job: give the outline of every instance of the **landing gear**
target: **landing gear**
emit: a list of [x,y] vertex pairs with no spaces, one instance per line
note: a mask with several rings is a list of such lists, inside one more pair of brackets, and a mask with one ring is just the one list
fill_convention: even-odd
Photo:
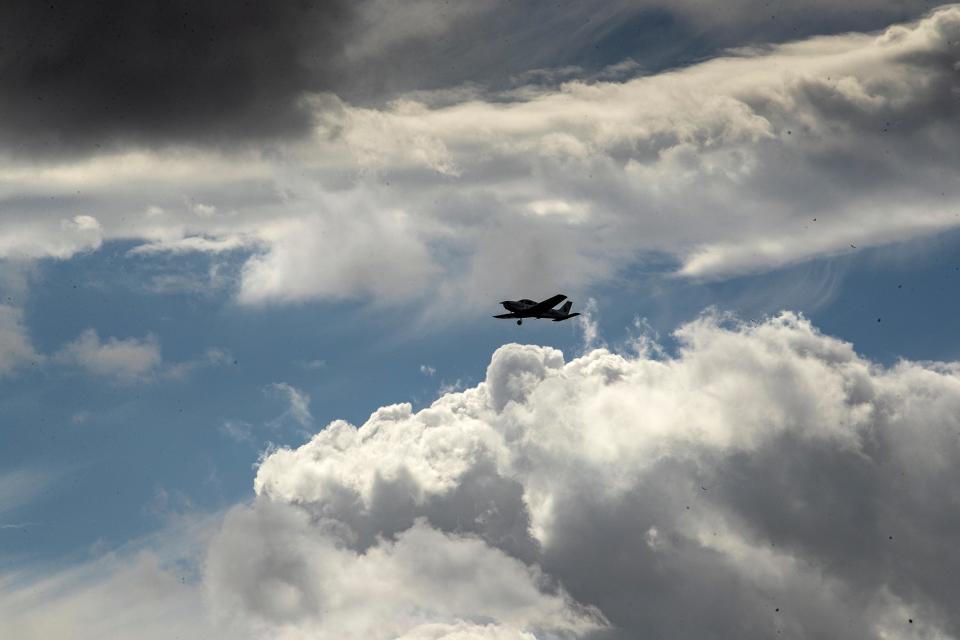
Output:
[[522,319],[518,319],[516,323],[518,325],[522,325]]

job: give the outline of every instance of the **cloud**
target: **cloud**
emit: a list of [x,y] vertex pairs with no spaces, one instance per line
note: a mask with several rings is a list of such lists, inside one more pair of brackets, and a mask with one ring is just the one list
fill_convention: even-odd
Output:
[[[724,278],[824,256],[935,234],[959,224],[960,188],[944,177],[960,160],[952,141],[960,136],[951,106],[957,87],[960,7],[954,5],[884,31],[809,38],[786,44],[740,48],[710,61],[615,82],[598,81],[595,75],[569,76],[560,84],[537,84],[506,90],[417,92],[384,104],[352,104],[331,95],[312,95],[305,103],[315,122],[310,132],[295,140],[229,153],[189,150],[118,151],[91,158],[42,163],[0,162],[0,196],[10,203],[0,224],[0,256],[66,257],[116,239],[135,243],[126,260],[160,260],[163,253],[201,252],[230,258],[240,265],[228,283],[240,302],[251,305],[349,299],[396,305],[417,302],[424,317],[444,318],[523,291],[534,297],[562,290],[580,299],[587,288],[653,256],[671,273],[691,279]],[[76,220],[94,210],[98,227],[80,229]]]
[[[509,630],[527,625],[574,630],[594,627],[588,618],[578,616],[561,596],[542,593],[538,571],[475,538],[446,535],[423,523],[416,523],[391,541],[384,541],[360,554],[346,546],[334,535],[319,535],[305,512],[280,505],[259,504],[253,508],[240,508],[230,514],[208,560],[207,579],[214,605],[222,615],[235,615],[250,622],[261,634],[284,638],[390,638],[422,635],[424,625],[473,617],[477,624],[494,619]],[[269,539],[258,537],[256,530],[264,531]]]
[[[6,45],[0,56],[0,140],[7,152],[19,155],[97,154],[104,149],[127,146],[222,145],[227,147],[299,136],[307,132],[313,119],[306,99],[318,92],[330,91],[376,102],[405,91],[455,86],[466,82],[502,84],[503,79],[539,68],[602,64],[603,58],[635,56],[666,67],[724,46],[791,37],[830,28],[840,31],[875,28],[887,21],[908,19],[935,5],[924,1],[874,0],[837,5],[817,0],[773,7],[759,0],[745,0],[714,7],[691,1],[626,0],[573,3],[532,2],[519,5],[502,0],[452,4],[436,0],[373,0],[236,4],[220,0],[153,2],[142,11],[118,0],[82,6],[60,0],[40,6],[25,0],[13,0],[0,7],[0,38]],[[667,47],[665,52],[643,44],[646,39],[624,37],[624,31],[644,33],[653,28],[667,29],[688,47]]]
[[228,419],[223,421],[220,427],[220,432],[236,442],[245,443],[254,443],[253,429],[252,425],[241,420]]
[[[481,639],[552,637],[785,637],[884,638],[914,634],[952,638],[960,633],[953,547],[959,525],[955,492],[960,459],[960,363],[901,361],[887,368],[860,357],[850,344],[822,334],[803,317],[787,312],[754,324],[710,312],[674,332],[680,347],[670,356],[648,345],[625,356],[600,348],[568,362],[555,348],[509,344],[494,352],[483,383],[444,395],[418,413],[407,404],[380,407],[360,428],[336,420],[298,449],[275,449],[263,458],[254,485],[256,498],[209,519],[174,518],[148,541],[50,576],[8,572],[0,575],[0,616],[17,637],[128,637],[134,628],[139,637],[211,637]],[[17,508],[36,478],[23,474],[0,478],[1,510]],[[189,550],[170,549],[185,540]],[[182,525],[189,536],[169,530]]]
[[6,570],[0,573],[0,616],[6,636],[20,640],[38,640],[50,638],[103,639],[119,640],[134,637],[146,640],[176,637],[184,639],[229,638],[253,638],[242,630],[224,628],[210,619],[204,606],[202,586],[197,581],[197,552],[203,549],[218,520],[217,516],[196,516],[169,523],[159,535],[136,541],[127,547],[54,573]]
[[333,1],[306,3],[237,4],[218,0],[159,2],[135,9],[128,3],[112,0],[82,7],[69,2],[46,3],[8,2],[0,10],[0,39],[5,43],[1,58],[0,138],[8,151],[33,154],[69,151],[92,152],[116,144],[225,143],[303,132],[311,118],[298,101],[305,91],[330,88],[331,65],[353,14],[348,3]]
[[[501,102],[477,99],[435,108],[407,100],[384,110],[349,108],[324,116],[328,127],[336,127],[345,152],[384,171],[430,170],[441,176],[456,168],[463,211],[467,199],[489,198],[489,207],[510,217],[489,216],[505,227],[497,236],[503,249],[484,260],[483,234],[476,234],[473,258],[480,274],[488,272],[493,262],[510,265],[511,253],[543,259],[537,246],[516,252],[510,238],[528,239],[527,227],[545,229],[566,266],[548,264],[564,274],[579,270],[594,276],[645,252],[668,253],[681,261],[679,272],[688,277],[716,277],[765,269],[816,256],[927,234],[957,225],[956,193],[942,178],[942,166],[958,162],[952,147],[937,141],[957,137],[947,106],[955,90],[960,8],[950,6],[912,25],[896,26],[879,35],[856,34],[814,39],[725,57],[683,69],[617,83],[575,82]],[[521,274],[535,268],[521,263]]]
[[159,339],[150,333],[144,339],[130,338],[125,339],[111,338],[102,342],[95,329],[86,329],[77,339],[61,348],[54,356],[55,361],[79,367],[96,375],[113,378],[122,382],[131,382],[144,379],[157,371],[162,362]]
[[38,498],[57,481],[62,477],[65,471],[48,469],[43,470],[27,467],[8,470],[0,473],[0,517],[9,517],[10,513]]
[[584,350],[591,350],[604,343],[600,335],[599,328],[599,308],[596,299],[590,297],[580,311],[581,315],[577,325],[582,335],[581,339]]
[[555,348],[507,344],[494,353],[485,380],[474,388],[448,394],[416,414],[408,404],[381,407],[359,428],[335,421],[298,449],[277,449],[259,466],[254,504],[234,509],[210,549],[206,582],[214,609],[267,635],[326,637],[431,637],[445,633],[588,637],[602,629],[601,637],[785,637],[884,638],[915,632],[943,638],[960,634],[953,548],[958,526],[955,487],[960,460],[960,364],[900,362],[888,369],[860,357],[848,343],[823,335],[801,316],[786,312],[754,325],[710,313],[676,330],[679,349],[673,357],[619,355],[600,348],[567,363]]
[[265,392],[285,400],[288,406],[287,410],[278,418],[272,421],[271,424],[279,425],[284,420],[288,418],[292,420],[302,427],[308,427],[312,422],[312,416],[309,409],[310,401],[310,395],[284,382],[270,384],[265,388]]
[[238,300],[245,303],[258,304],[273,301],[290,302],[319,298],[333,299],[372,296],[376,299],[394,302],[422,293],[435,270],[423,241],[412,227],[401,210],[365,214],[357,210],[351,215],[310,216],[279,222],[262,229],[261,238],[268,251],[251,257],[244,266]]
[[125,383],[150,380],[158,376],[176,380],[183,380],[199,369],[226,366],[233,358],[228,351],[215,347],[207,348],[201,355],[191,359],[173,363],[164,363],[159,338],[153,334],[148,334],[142,339],[133,337],[122,339],[111,337],[103,341],[95,329],[85,329],[74,341],[66,344],[51,356],[52,361],[61,365],[78,367],[90,373]]
[[27,330],[23,323],[22,312],[19,308],[9,305],[0,304],[0,376],[7,374],[26,362],[35,361],[41,358],[34,350]]
[[229,364],[232,360],[231,354],[226,350],[220,348],[212,347],[205,350],[202,355],[193,359],[168,365],[163,372],[167,377],[175,379],[183,379],[200,369],[224,366]]
[[941,3],[927,0],[867,0],[838,4],[817,0],[772,4],[764,0],[741,0],[723,3],[705,3],[694,0],[588,0],[560,3],[543,0],[516,3],[505,0],[489,0],[453,5],[442,0],[374,0],[358,4],[356,30],[342,51],[347,65],[363,67],[364,73],[345,78],[336,91],[352,100],[376,102],[407,91],[439,89],[445,94],[486,88],[501,89],[521,84],[551,85],[568,74],[598,76],[621,73],[635,64],[624,59],[642,60],[647,72],[677,67],[713,56],[726,48],[791,40],[815,34],[873,30],[893,22],[913,19]]
[[102,241],[102,228],[97,218],[87,215],[75,215],[68,219],[18,219],[18,216],[6,216],[0,224],[5,231],[0,238],[0,257],[21,259],[52,257],[64,259],[79,253],[98,249]]

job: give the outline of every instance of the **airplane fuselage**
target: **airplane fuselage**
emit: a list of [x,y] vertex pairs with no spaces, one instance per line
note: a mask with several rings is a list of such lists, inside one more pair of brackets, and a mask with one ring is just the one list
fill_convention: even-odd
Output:
[[565,319],[568,315],[556,309],[549,309],[542,311],[527,311],[536,305],[534,301],[526,299],[515,301],[504,301],[500,303],[506,310],[516,314],[515,317],[520,318],[559,319]]
[[522,299],[514,301],[504,301],[500,303],[509,313],[496,316],[494,317],[504,319],[508,318],[517,319],[517,324],[522,324],[522,318],[549,319],[555,321],[562,321],[580,315],[579,313],[569,313],[572,303],[568,301],[559,309],[552,308],[567,296],[559,294],[540,303],[529,299]]

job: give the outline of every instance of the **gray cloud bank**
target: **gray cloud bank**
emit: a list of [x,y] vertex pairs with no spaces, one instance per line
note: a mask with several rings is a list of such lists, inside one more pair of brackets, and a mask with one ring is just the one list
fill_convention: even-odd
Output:
[[[298,449],[276,451],[263,462],[256,477],[256,501],[230,512],[208,555],[206,585],[213,606],[224,616],[270,637],[359,638],[446,637],[751,638],[890,638],[914,632],[924,637],[958,637],[958,560],[953,548],[960,529],[960,505],[953,489],[960,478],[960,367],[956,364],[903,362],[886,369],[863,359],[848,344],[821,334],[803,318],[786,313],[755,325],[708,315],[678,329],[681,351],[672,359],[596,351],[566,363],[561,353],[548,347],[505,345],[494,354],[483,383],[462,392],[448,394],[416,414],[405,404],[382,407],[360,428],[336,421]],[[471,634],[426,633],[434,625],[469,626]]]
[[264,138],[304,131],[309,122],[309,113],[297,102],[305,91],[330,89],[330,66],[350,21],[349,3],[336,0],[259,2],[226,2],[221,0],[128,2],[113,0],[79,3],[59,0],[40,3],[17,0],[0,4],[0,143],[8,150],[60,152],[63,148],[90,153],[119,141],[128,144],[185,143],[195,144],[228,143],[236,139]]
[[504,0],[452,3],[439,0],[336,0],[257,2],[226,2],[222,0],[126,2],[111,0],[84,3],[13,0],[0,5],[0,146],[9,153],[33,155],[94,154],[111,147],[181,145],[218,146],[306,135],[313,115],[303,99],[319,92],[334,92],[350,100],[376,104],[404,92],[473,84],[503,89],[521,78],[550,77],[538,71],[580,67],[589,72],[634,55],[650,70],[687,63],[728,46],[777,41],[817,33],[878,28],[890,22],[913,18],[935,5],[925,1],[870,0],[837,4],[813,0],[800,3],[772,3],[756,0],[710,4],[656,0],[515,3]]

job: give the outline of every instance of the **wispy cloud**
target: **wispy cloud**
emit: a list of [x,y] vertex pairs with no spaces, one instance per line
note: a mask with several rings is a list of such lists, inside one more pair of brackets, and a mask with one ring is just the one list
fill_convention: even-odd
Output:
[[25,467],[21,467],[12,470],[0,471],[0,517],[29,503],[40,496],[54,485],[64,474],[66,470],[60,469]]
[[596,298],[589,297],[584,307],[580,310],[581,316],[575,320],[581,333],[581,347],[582,351],[588,351],[604,344],[599,331],[599,308]]
[[54,356],[55,361],[62,364],[77,366],[91,373],[127,383],[146,379],[158,370],[162,362],[159,339],[152,333],[143,338],[130,338],[120,339],[112,337],[102,341],[95,329],[87,329],[75,340],[62,347]]
[[269,395],[283,399],[288,404],[285,412],[270,422],[270,426],[279,426],[286,420],[291,420],[301,427],[308,427],[312,422],[312,416],[309,409],[310,401],[310,396],[301,390],[285,382],[277,382],[266,386],[264,391]]

